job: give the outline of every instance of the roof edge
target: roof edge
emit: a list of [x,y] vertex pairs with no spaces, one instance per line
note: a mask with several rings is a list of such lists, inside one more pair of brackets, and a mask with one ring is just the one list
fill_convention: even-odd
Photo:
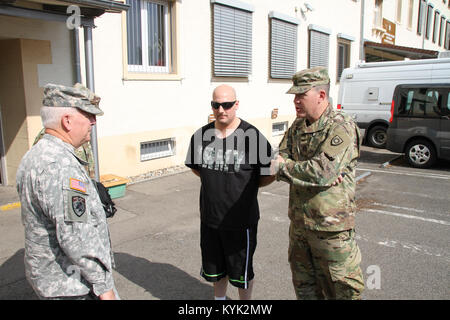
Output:
[[61,2],[77,4],[81,5],[85,5],[110,11],[119,12],[123,11],[127,11],[129,9],[129,5],[127,4],[116,1],[108,0],[56,0],[60,2]]

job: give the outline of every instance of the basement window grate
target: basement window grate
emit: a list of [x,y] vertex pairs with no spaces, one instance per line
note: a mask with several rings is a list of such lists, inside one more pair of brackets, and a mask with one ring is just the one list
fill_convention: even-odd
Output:
[[175,138],[168,138],[170,139],[165,139],[147,142],[141,142],[140,147],[140,160],[143,161],[167,157],[175,155]]

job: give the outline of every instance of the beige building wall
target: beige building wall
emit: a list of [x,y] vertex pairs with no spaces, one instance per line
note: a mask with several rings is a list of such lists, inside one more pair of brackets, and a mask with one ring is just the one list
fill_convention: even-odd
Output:
[[[98,130],[100,174],[117,174],[123,176],[133,176],[157,169],[183,164],[190,137],[196,129],[206,124],[211,111],[209,104],[212,90],[224,82],[235,87],[240,103],[237,115],[257,126],[276,148],[282,136],[272,136],[272,123],[287,121],[290,126],[296,115],[292,102],[293,96],[285,94],[291,83],[287,80],[269,79],[270,12],[275,11],[298,21],[298,35],[297,70],[308,67],[309,43],[309,28],[329,30],[329,71],[331,82],[330,96],[336,102],[339,89],[337,78],[337,58],[338,36],[350,39],[350,66],[354,66],[359,60],[361,12],[361,1],[349,0],[329,1],[307,0],[313,11],[305,10],[304,2],[293,0],[274,1],[270,0],[229,0],[229,4],[244,3],[254,6],[252,17],[252,71],[248,79],[213,78],[212,73],[212,5],[210,0],[186,1],[172,1],[174,48],[173,63],[176,69],[173,74],[130,74],[126,65],[126,15],[105,14],[95,20],[97,26],[94,30],[94,57],[96,93],[102,97],[101,106],[106,114],[98,119]],[[383,2],[380,16],[396,23],[397,31],[396,45],[421,48],[422,38],[417,35],[417,17],[419,0],[413,0],[413,21],[411,29],[407,25],[409,0],[387,0]],[[144,161],[140,161],[140,143],[168,138],[176,138],[176,156]],[[380,43],[382,34],[374,26],[375,0],[365,0],[364,39]],[[441,12],[449,18],[447,5],[437,0],[431,0]],[[443,50],[427,40],[424,45],[426,49]],[[402,13],[399,20],[397,13],[398,1],[402,3]],[[272,120],[271,115],[274,108],[278,109],[278,118]]]
[[0,103],[3,131],[3,140],[5,155],[7,185],[15,185],[16,172],[21,159],[31,146],[37,134],[41,129],[40,108],[42,104],[44,85],[49,82],[71,85],[73,84],[73,68],[71,34],[64,23],[2,16],[0,22]]
[[[211,94],[214,88],[223,83],[230,84],[236,89],[240,105],[237,115],[256,126],[276,148],[282,136],[272,136],[272,124],[285,121],[290,125],[295,117],[292,95],[285,94],[291,85],[291,80],[277,80],[269,78],[270,11],[276,11],[299,21],[297,66],[298,70],[306,68],[308,63],[308,25],[313,24],[334,29],[330,39],[330,78],[336,79],[336,65],[337,33],[345,33],[357,37],[357,30],[341,22],[333,15],[331,20],[323,18],[324,12],[340,12],[359,17],[359,4],[349,0],[348,8],[344,9],[334,1],[327,5],[320,1],[313,3],[315,10],[302,17],[298,1],[289,0],[281,1],[257,0],[242,1],[253,5],[252,72],[248,79],[213,78],[212,73],[212,48],[211,4],[209,0],[195,1],[174,1],[176,39],[175,57],[177,66],[177,74],[167,75],[133,76],[126,72],[125,16],[106,14],[96,19],[94,37],[95,90],[102,97],[101,106],[105,113],[98,121],[98,132],[100,174],[115,174],[123,176],[133,176],[157,169],[183,164],[191,135],[200,127],[206,124],[212,111],[210,106]],[[140,143],[167,138],[176,138],[176,156],[140,162]],[[358,55],[357,44],[352,42],[352,56]],[[271,113],[278,108],[278,117],[272,120]],[[337,94],[337,86],[332,82],[332,94]]]
[[[98,118],[97,130],[98,136],[100,174],[115,174],[123,176],[134,176],[158,169],[183,164],[190,137],[196,129],[206,124],[212,112],[209,103],[213,89],[224,82],[235,87],[240,101],[239,116],[258,127],[274,146],[278,145],[281,135],[272,135],[272,124],[287,121],[289,126],[295,118],[292,95],[284,94],[291,84],[289,80],[276,80],[269,77],[270,20],[269,13],[273,11],[298,21],[297,58],[297,70],[308,67],[309,43],[309,28],[329,30],[329,71],[331,82],[331,97],[336,102],[339,89],[337,78],[337,46],[339,34],[350,40],[350,67],[359,61],[361,8],[362,1],[348,0],[331,1],[313,0],[307,1],[314,10],[308,11],[303,3],[296,0],[228,0],[230,4],[240,3],[251,4],[254,8],[252,15],[252,71],[248,79],[213,78],[212,73],[212,6],[210,0],[183,1],[170,1],[172,7],[173,45],[172,62],[176,71],[171,74],[153,74],[139,75],[128,73],[126,63],[126,15],[107,13],[95,19],[96,27],[93,31],[95,92],[102,97],[101,106],[106,115]],[[0,22],[0,40],[11,39],[24,39],[16,50],[21,53],[21,62],[3,64],[8,71],[15,65],[23,69],[21,82],[8,83],[3,79],[1,91],[6,92],[22,91],[22,96],[14,100],[20,110],[2,115],[4,121],[15,125],[15,131],[8,129],[5,146],[18,158],[28,149],[41,127],[38,110],[43,86],[49,82],[72,85],[74,77],[71,33],[63,23],[1,16]],[[444,50],[438,44],[417,35],[417,17],[419,0],[413,0],[413,22],[411,28],[407,25],[409,0],[383,0],[382,17],[396,23],[396,44],[406,46],[437,50]],[[140,143],[175,137],[176,151],[174,156],[154,160],[140,161]],[[382,34],[374,28],[375,1],[365,0],[364,39],[381,43]],[[437,0],[431,0],[435,8],[449,19],[450,15],[447,4]],[[81,69],[84,83],[84,52],[82,32],[80,32]],[[398,1],[402,4],[402,15],[397,15]],[[273,120],[271,116],[274,109],[278,109],[278,117]],[[8,165],[14,171],[15,161],[11,160]],[[37,40],[48,41],[45,46]]]
[[11,40],[0,40],[0,102],[2,114],[3,133],[6,162],[7,178],[8,184],[14,184],[16,172],[21,159],[31,146],[34,139],[33,133],[40,124],[39,111],[41,104],[43,90],[38,87],[37,65],[41,63],[51,63],[50,48],[50,43],[46,41],[22,39],[13,39]]

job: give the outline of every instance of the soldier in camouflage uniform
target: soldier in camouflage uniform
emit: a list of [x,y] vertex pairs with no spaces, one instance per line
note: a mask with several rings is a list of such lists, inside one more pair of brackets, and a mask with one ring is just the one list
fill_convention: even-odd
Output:
[[84,167],[88,164],[76,156],[75,150],[90,140],[90,130],[96,122],[96,115],[104,114],[98,107],[100,98],[96,96],[88,89],[79,84],[72,87],[49,84],[44,88],[44,99],[41,114],[46,133],[39,142],[26,153],[19,166],[16,179],[18,192],[21,200],[22,220],[25,230],[25,267],[26,277],[40,299],[88,299],[92,298],[109,299],[116,299],[113,277],[114,262],[108,227],[103,207],[95,187]]
[[361,255],[354,237],[355,219],[355,169],[360,147],[360,132],[352,119],[343,113],[334,111],[328,101],[329,81],[327,70],[322,66],[297,72],[293,77],[293,85],[287,93],[295,95],[294,101],[297,117],[285,135],[280,144],[278,159],[273,163],[274,167],[278,166],[277,179],[290,183],[289,210],[288,214],[291,221],[289,235],[289,261],[291,266],[294,288],[298,299],[360,299],[364,286],[362,271],[360,267]]
[[[75,153],[78,158],[86,162],[85,168],[89,175],[92,179],[95,179],[95,174],[94,159],[91,145],[89,141],[85,143],[80,147],[75,150]],[[41,140],[45,133],[45,128],[43,128],[38,134],[35,139],[33,145],[34,145],[40,140]]]

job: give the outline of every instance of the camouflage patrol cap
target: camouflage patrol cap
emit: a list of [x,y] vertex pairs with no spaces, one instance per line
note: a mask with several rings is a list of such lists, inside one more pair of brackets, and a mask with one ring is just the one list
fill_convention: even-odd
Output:
[[103,115],[104,113],[99,107],[100,97],[96,96],[93,92],[78,82],[72,87],[48,83],[44,88],[44,93],[43,106],[58,107],[75,107],[91,114],[98,115]]
[[290,94],[301,94],[309,90],[313,87],[321,85],[329,84],[330,82],[327,69],[324,67],[314,67],[314,68],[302,70],[294,74],[293,78],[292,76],[293,86],[285,93]]

